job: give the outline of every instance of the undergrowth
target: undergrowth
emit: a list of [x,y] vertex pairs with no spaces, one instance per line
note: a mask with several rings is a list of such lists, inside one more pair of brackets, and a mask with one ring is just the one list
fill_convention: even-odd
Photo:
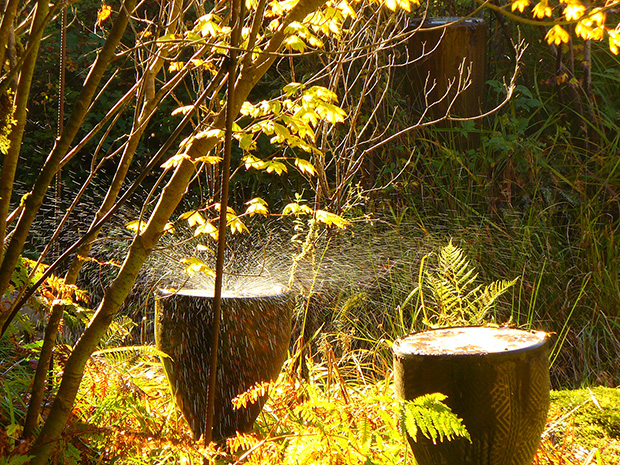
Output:
[[[409,402],[397,400],[394,396],[389,372],[378,372],[370,353],[352,353],[347,360],[328,359],[325,363],[311,366],[309,380],[301,380],[287,366],[276,381],[254,387],[234,400],[238,406],[254,401],[267,389],[270,397],[251,434],[239,434],[223,443],[205,445],[192,439],[192,434],[174,401],[159,360],[143,349],[120,351],[106,351],[93,356],[87,367],[79,395],[62,438],[63,444],[52,461],[68,465],[94,463],[121,464],[205,464],[228,463],[269,464],[405,463],[412,460],[405,433],[422,434],[437,441],[468,435],[460,420],[442,403],[443,394],[430,394]],[[31,353],[4,338],[2,348],[6,356],[1,365],[4,400],[0,414],[0,465],[23,463],[29,443],[20,439],[21,423],[27,404],[23,401],[26,388],[21,382],[32,373],[26,357]]]
[[[337,359],[330,347],[325,347],[324,363],[311,365],[308,381],[299,379],[288,364],[275,382],[254,387],[234,400],[239,404],[250,402],[268,388],[269,399],[252,432],[229,439],[224,443],[206,445],[195,440],[174,401],[159,360],[144,350],[103,353],[93,357],[87,368],[84,382],[62,439],[63,443],[52,462],[59,464],[242,464],[376,464],[415,463],[403,431],[419,430],[439,440],[441,436],[465,433],[458,420],[440,403],[442,395],[430,395],[407,404],[397,400],[393,395],[389,360],[382,359],[377,351],[352,351],[345,357]],[[5,339],[1,341],[2,358],[0,364],[2,399],[0,415],[0,465],[23,464],[29,443],[21,440],[19,424],[25,413],[25,381],[31,374],[32,351]],[[585,447],[574,423],[575,412],[552,407],[546,431],[534,462],[538,465],[578,464],[582,465],[611,464],[601,454],[610,438],[599,437],[596,446]],[[618,414],[617,405],[604,406]]]

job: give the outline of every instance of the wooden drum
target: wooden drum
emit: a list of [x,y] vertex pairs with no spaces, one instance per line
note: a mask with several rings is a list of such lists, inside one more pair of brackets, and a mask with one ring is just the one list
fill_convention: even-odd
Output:
[[421,395],[438,392],[448,396],[445,402],[464,422],[472,441],[462,438],[441,442],[436,445],[421,435],[408,439],[419,465],[530,465],[537,450],[547,417],[550,390],[549,367],[550,338],[547,333],[506,328],[480,327],[458,327],[426,331],[410,335],[395,341],[393,346],[395,391],[401,399],[412,400]]

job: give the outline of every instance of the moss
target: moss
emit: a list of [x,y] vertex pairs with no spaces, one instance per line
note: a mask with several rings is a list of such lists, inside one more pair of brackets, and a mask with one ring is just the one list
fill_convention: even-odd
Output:
[[552,391],[550,415],[552,432],[559,440],[568,440],[590,450],[596,448],[601,451],[603,458],[603,463],[615,464],[620,462],[620,389],[597,387],[597,388],[560,391]]

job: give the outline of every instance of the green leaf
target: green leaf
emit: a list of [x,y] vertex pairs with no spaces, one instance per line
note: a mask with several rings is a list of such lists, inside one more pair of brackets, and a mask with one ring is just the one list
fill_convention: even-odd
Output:
[[283,87],[283,90],[286,96],[290,97],[297,93],[299,91],[304,89],[305,87],[303,84],[295,82],[291,82]]
[[177,39],[177,37],[175,33],[170,33],[158,38],[156,42],[161,44],[162,43],[173,41]]
[[252,149],[255,146],[254,139],[251,133],[243,133],[238,139],[240,148],[245,151]]
[[404,402],[401,412],[401,417],[407,432],[415,441],[419,432],[436,444],[437,440],[441,442],[445,439],[450,440],[456,437],[463,437],[471,441],[470,436],[461,419],[455,414],[443,402],[447,397],[440,393],[433,393],[418,397],[412,401]]

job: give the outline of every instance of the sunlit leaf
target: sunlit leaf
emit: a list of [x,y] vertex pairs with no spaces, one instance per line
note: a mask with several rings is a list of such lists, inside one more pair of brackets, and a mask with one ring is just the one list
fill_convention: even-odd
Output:
[[199,162],[203,162],[205,163],[214,165],[219,163],[222,161],[222,157],[216,156],[201,156],[203,157],[199,157],[194,161]]
[[212,249],[202,244],[198,244],[196,247],[196,250],[200,252],[208,252],[214,255],[215,253]]
[[247,228],[239,218],[239,217],[231,213],[227,214],[227,226],[231,229],[231,233],[233,234],[237,233],[241,233],[245,231],[248,231]]
[[313,86],[304,92],[304,98],[308,99],[318,99],[327,102],[337,102],[338,98],[336,93],[322,86]]
[[269,212],[268,209],[268,205],[266,201],[261,198],[257,197],[245,203],[248,206],[245,213],[251,216],[258,214],[262,215],[267,216]]
[[266,168],[266,164],[264,161],[257,158],[252,155],[246,155],[242,160],[244,161],[246,170],[253,168],[258,170],[262,170]]
[[191,111],[195,107],[192,105],[189,105],[185,106],[179,107],[172,111],[171,115],[174,116],[181,114],[181,115],[185,115]]
[[568,43],[569,39],[569,33],[560,26],[555,24],[547,33],[545,39],[549,44],[554,43],[556,46],[562,43]]
[[206,223],[206,221],[202,215],[197,211],[193,211],[185,213],[178,218],[180,219],[187,219],[187,220],[189,227],[193,227],[198,225],[202,225]]
[[286,205],[283,210],[282,213],[283,216],[294,214],[292,215],[302,214],[306,214],[311,215],[313,212],[311,208],[306,205],[301,205],[297,203],[293,202]]
[[220,25],[221,21],[221,17],[217,15],[212,14],[208,14],[201,17],[196,21],[196,25],[195,30],[199,31],[202,37],[217,37],[222,33],[222,28]]
[[188,159],[189,161],[190,157],[186,154],[177,154],[170,158],[165,162],[161,165],[161,168],[166,169],[172,168],[176,168],[183,160]]
[[292,96],[304,88],[304,85],[300,83],[294,82],[288,84],[283,87],[283,90],[286,96],[290,97]]
[[351,223],[338,215],[322,210],[316,210],[316,217],[317,221],[321,222],[329,226],[335,226],[343,229],[351,225]]
[[287,49],[299,52],[304,52],[306,47],[305,43],[298,35],[293,35],[286,38],[283,42],[284,45]]
[[308,161],[303,159],[297,158],[295,158],[295,162],[294,160],[295,165],[299,171],[303,174],[308,174],[309,176],[313,176],[317,173],[313,165]]
[[316,104],[315,108],[317,113],[324,119],[333,124],[339,123],[344,121],[347,115],[345,111],[339,107],[330,103],[321,102]]
[[535,18],[542,19],[546,17],[552,17],[552,8],[548,4],[548,0],[541,0],[532,10],[532,14]]
[[134,220],[125,224],[125,228],[129,230],[134,232],[139,233],[143,232],[146,226],[146,222],[142,220],[142,221],[138,220]]
[[168,67],[169,72],[173,73],[181,70],[185,64],[185,62],[175,61],[172,62],[171,61]]
[[111,6],[107,5],[103,2],[99,11],[98,10],[96,25],[99,26],[110,17],[111,13]]
[[608,31],[609,37],[609,42],[610,50],[614,55],[618,55],[620,51],[620,32],[616,32],[612,30]]
[[203,273],[210,277],[215,277],[215,273],[208,265],[198,258],[194,257],[189,258],[185,258],[181,260],[181,263],[185,264],[184,272],[191,276],[197,273]]
[[169,233],[171,234],[175,232],[175,229],[173,223],[169,222],[167,222],[164,227],[164,233]]
[[531,2],[529,1],[531,0],[513,0],[511,6],[511,11],[513,11],[517,10],[522,13],[524,12],[525,8],[529,6]]
[[[580,3],[576,2],[571,2],[565,6],[563,13],[567,21],[571,21],[576,20],[580,18],[584,15],[586,10],[586,6]],[[556,27],[558,26],[553,26]]]
[[194,237],[205,234],[210,236],[211,237],[215,240],[219,239],[218,238],[218,231],[216,227],[210,222],[205,222],[196,228],[194,232]]
[[265,169],[267,173],[270,173],[274,172],[280,175],[281,175],[288,172],[285,164],[281,162],[275,161],[267,161]]

